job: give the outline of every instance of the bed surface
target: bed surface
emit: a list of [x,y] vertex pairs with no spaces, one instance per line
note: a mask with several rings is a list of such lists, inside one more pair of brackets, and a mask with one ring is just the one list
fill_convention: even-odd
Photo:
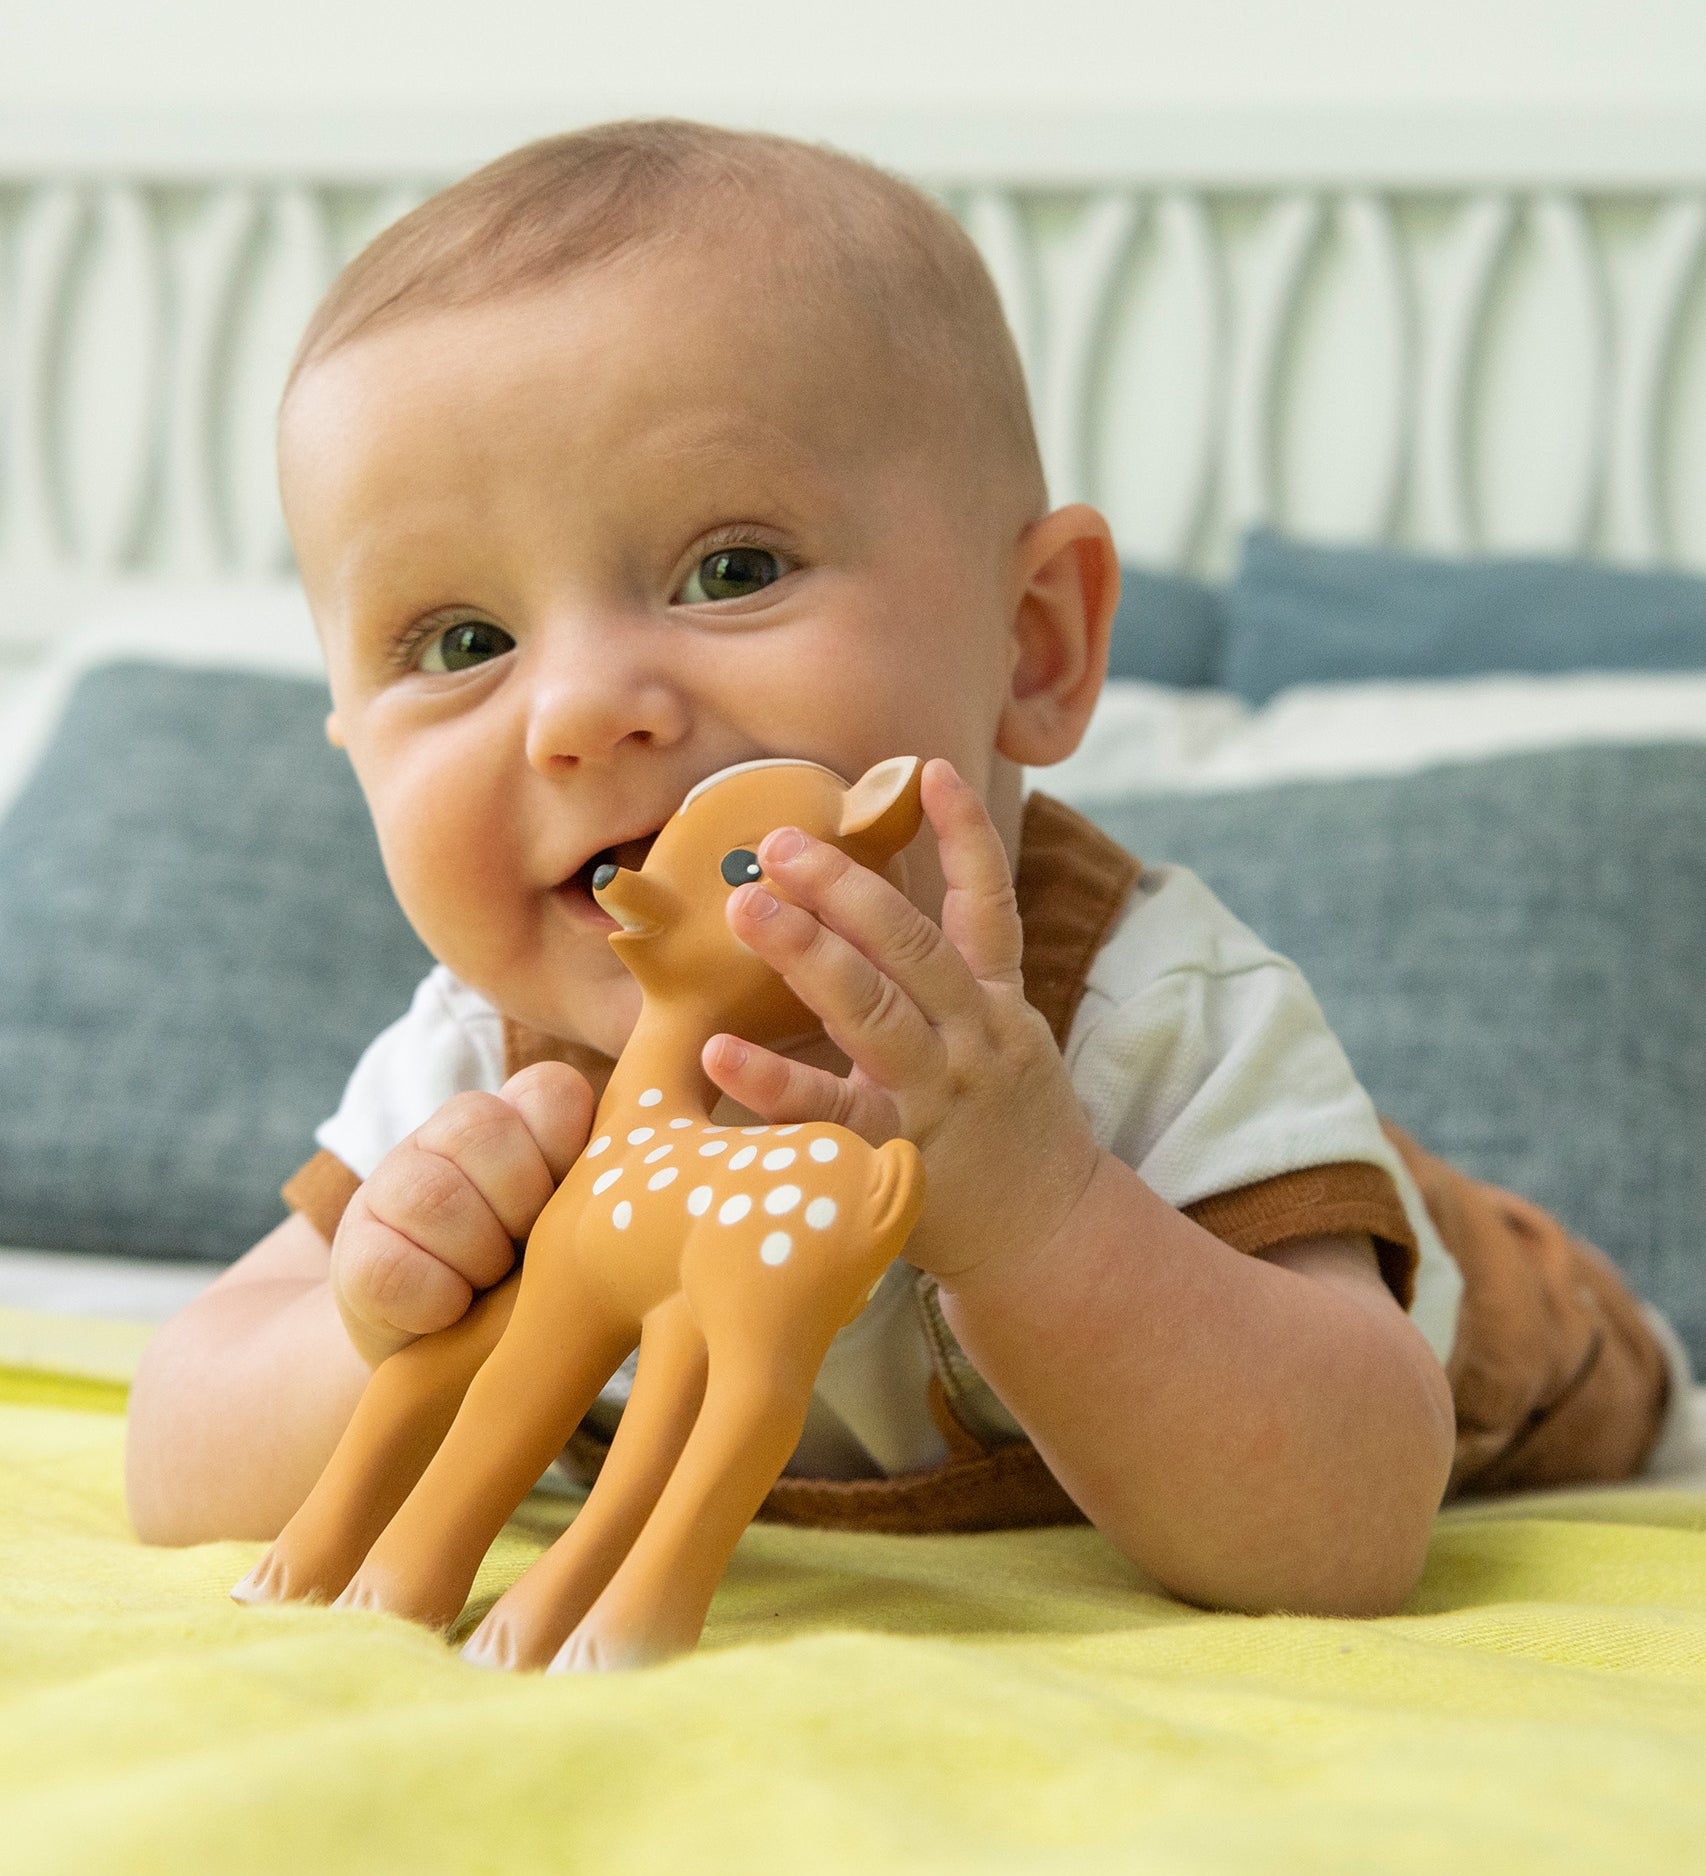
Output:
[[[0,1559],[8,1587],[0,1622],[0,1794],[10,1870],[175,1871],[558,1870],[699,1871],[1300,1870],[1697,1870],[1706,1813],[1706,1494],[1670,1491],[1588,1493],[1461,1507],[1439,1519],[1422,1583],[1401,1615],[1374,1623],[1204,1614],[1157,1595],[1091,1530],[902,1539],[755,1528],[743,1539],[696,1656],[658,1670],[605,1678],[496,1676],[463,1665],[437,1637],[395,1619],[304,1608],[242,1609],[224,1596],[258,1549],[238,1542],[173,1552],[138,1548],[123,1519],[117,1341],[38,1317],[38,1369],[0,1368]],[[467,1626],[573,1513],[573,1501],[535,1495],[504,1532],[480,1576]]]

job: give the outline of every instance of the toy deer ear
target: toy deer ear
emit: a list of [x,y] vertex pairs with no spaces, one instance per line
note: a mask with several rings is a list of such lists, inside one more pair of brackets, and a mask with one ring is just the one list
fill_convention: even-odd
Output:
[[922,820],[920,785],[923,761],[916,757],[895,757],[877,764],[849,788],[843,799],[838,835],[852,847],[863,863],[881,865],[908,845],[917,833]]

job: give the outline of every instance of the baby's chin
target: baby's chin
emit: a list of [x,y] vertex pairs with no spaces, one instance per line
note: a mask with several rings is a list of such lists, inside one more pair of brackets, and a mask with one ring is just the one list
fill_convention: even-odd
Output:
[[523,964],[484,968],[472,959],[464,971],[452,956],[444,958],[453,972],[508,1018],[546,1035],[589,1048],[614,1060],[625,1045],[641,1011],[640,987],[603,940],[573,946],[574,957],[561,956],[562,947],[542,947],[542,953]]

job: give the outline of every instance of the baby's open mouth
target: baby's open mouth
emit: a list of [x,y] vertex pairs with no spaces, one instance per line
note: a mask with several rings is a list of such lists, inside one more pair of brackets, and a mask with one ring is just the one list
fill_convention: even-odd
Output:
[[592,895],[592,882],[599,868],[610,865],[629,870],[639,870],[661,830],[654,830],[647,834],[631,838],[602,849],[590,856],[556,889],[559,896],[570,901],[576,910],[611,930],[617,929],[617,921],[599,907]]

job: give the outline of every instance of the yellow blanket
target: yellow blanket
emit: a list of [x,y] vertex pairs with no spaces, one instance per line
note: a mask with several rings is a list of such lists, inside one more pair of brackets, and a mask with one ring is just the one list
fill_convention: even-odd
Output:
[[[0,1678],[0,1866],[9,1872],[645,1871],[1156,1871],[1697,1871],[1706,1866],[1706,1495],[1604,1492],[1449,1512],[1440,1520],[1425,1579],[1403,1616],[1376,1622],[1207,1616],[1152,1593],[1088,1530],[918,1540],[753,1529],[743,1542],[695,1658],[611,1679],[501,1677],[463,1666],[438,1638],[389,1618],[232,1605],[224,1593],[255,1557],[255,1545],[145,1550],[128,1533],[121,1493],[123,1379],[141,1332],[68,1326],[0,1312]],[[476,1614],[558,1527],[570,1507],[536,1495],[501,1538],[476,1587]]]

